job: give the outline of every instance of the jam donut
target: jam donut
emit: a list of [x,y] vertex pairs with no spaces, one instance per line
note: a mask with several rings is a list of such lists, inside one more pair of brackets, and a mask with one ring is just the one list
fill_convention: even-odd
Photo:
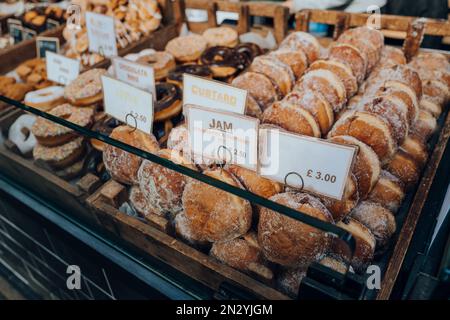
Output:
[[[327,250],[331,240],[328,234],[318,229],[286,216],[270,210],[266,208],[262,208],[260,212],[260,217],[258,227],[258,239],[264,255],[268,260],[284,266],[295,267],[305,266],[312,262],[317,261]],[[323,204],[316,198],[310,195],[303,193],[294,193],[288,192],[275,195],[269,199],[271,200],[326,222],[333,223],[333,219],[331,214]]]
[[358,150],[355,162],[353,168],[353,174],[357,177],[359,196],[362,200],[366,199],[378,180],[380,175],[381,167],[378,157],[374,151],[367,145],[353,137],[349,136],[334,136],[329,141],[343,144],[357,146]]
[[222,27],[210,28],[203,32],[203,37],[207,42],[209,47],[222,46],[231,48],[235,47],[238,43],[238,35],[237,31],[229,27],[220,26]]
[[[38,118],[32,128],[32,132],[41,146],[53,147],[64,144],[73,139],[76,135],[75,131],[67,127],[55,123],[49,120],[42,118]],[[91,126],[93,122],[94,111],[89,108],[76,108],[69,104],[63,104],[49,111],[50,114],[64,119],[77,125],[87,128]]]
[[80,75],[67,86],[64,93],[67,100],[74,105],[79,106],[88,106],[99,102],[103,99],[102,86],[101,76],[106,74],[107,71],[103,69],[92,69],[85,72]]
[[35,91],[29,92],[25,95],[24,99],[24,103],[29,106],[38,109],[42,111],[48,111],[57,106],[65,102],[64,95],[64,88],[59,86],[51,86],[46,88]]
[[[103,154],[103,161],[107,170],[113,179],[119,182],[130,185],[138,183],[137,173],[142,161],[140,157],[108,144],[105,146]],[[117,140],[145,151],[153,153],[158,151],[159,147],[158,143],[153,135],[146,134],[139,130],[136,130],[128,126],[119,126],[112,131],[110,138]]]
[[155,80],[160,81],[164,79],[168,76],[169,72],[175,69],[176,65],[174,57],[170,53],[166,52],[155,52],[141,55],[137,58],[136,62],[150,65],[154,71]]
[[[365,270],[373,259],[376,245],[376,239],[370,230],[364,225],[358,221],[348,216],[345,220],[339,221],[336,225],[348,232],[354,237],[356,245],[350,264],[356,272],[361,273],[365,271]],[[340,239],[334,239],[331,251],[333,256],[337,256],[346,261],[350,261],[349,248]]]
[[424,80],[422,82],[423,94],[428,98],[426,99],[440,106],[444,106],[446,103],[449,97],[450,92],[446,84],[439,80]]
[[328,70],[332,72],[341,80],[345,87],[346,91],[346,97],[349,98],[353,96],[358,90],[358,85],[356,77],[353,75],[352,71],[349,67],[342,63],[337,61],[329,60],[317,60],[309,67],[308,71],[317,70]]
[[400,150],[404,152],[410,156],[421,168],[424,167],[427,161],[428,157],[428,152],[426,144],[421,141],[416,137],[410,135],[405,139],[404,143],[400,146]]
[[296,79],[299,79],[304,73],[308,66],[307,58],[303,51],[290,49],[291,48],[283,48],[272,52],[271,55],[274,55],[276,58],[290,67]]
[[207,65],[212,71],[215,78],[226,78],[234,75],[238,72],[242,71],[249,65],[251,60],[248,59],[247,55],[240,53],[233,49],[228,47],[223,46],[209,47],[202,55],[199,62],[203,65]]
[[83,157],[84,151],[85,146],[83,137],[79,137],[67,143],[53,147],[47,147],[42,145],[38,143],[35,147],[33,151],[33,156],[36,161],[43,161],[54,169],[62,169],[70,166],[79,161]]
[[385,169],[395,176],[400,179],[405,186],[406,190],[412,189],[418,181],[420,172],[420,167],[418,163],[410,156],[406,152],[399,150],[392,159],[387,165]]
[[252,63],[250,67],[250,71],[260,73],[266,75],[271,81],[275,83],[281,92],[282,95],[284,96],[290,92],[294,86],[295,78],[293,73],[289,66],[279,60],[279,59],[272,55],[267,56],[260,56],[255,58]]
[[174,84],[170,83],[157,83],[156,86],[157,101],[156,101],[154,109],[154,122],[159,122],[167,120],[172,118],[181,113],[182,109],[182,92],[180,88]]
[[396,222],[394,217],[392,213],[381,205],[371,202],[367,201],[363,201],[351,212],[351,217],[360,222],[364,225],[371,231],[374,236],[376,240],[376,247],[377,251],[384,248],[388,244],[389,240],[395,232],[396,228]]
[[[250,202],[239,197],[196,180],[191,179],[186,185],[182,196],[182,200],[184,211],[176,217],[175,222],[177,231],[185,238],[197,241],[207,241],[211,242],[224,241],[228,241],[246,234],[251,225],[252,212]],[[205,175],[222,181],[237,187],[242,188],[242,186],[232,174],[225,170],[220,170],[208,170],[204,172]]]
[[266,76],[262,74],[254,72],[245,72],[237,77],[232,81],[231,85],[241,89],[247,90],[248,92],[256,101],[261,107],[263,111],[270,106],[273,102],[277,101],[279,96],[275,87],[271,80]]
[[322,135],[326,135],[330,129],[334,122],[334,117],[333,110],[327,100],[319,93],[314,91],[303,90],[301,91],[294,91],[288,94],[282,101],[297,107],[302,108],[310,112],[317,122],[319,124]]
[[[111,117],[104,115],[97,121],[96,121],[92,128],[92,131],[100,133],[109,136],[113,130],[115,128],[119,126],[119,121]],[[90,139],[90,142],[93,148],[99,151],[103,152],[106,144],[103,142],[99,140],[95,139]]]
[[432,136],[435,131],[437,127],[437,121],[433,116],[432,114],[425,110],[421,109],[419,112],[418,118],[414,124],[411,129],[411,133],[417,136],[424,142],[428,141],[428,139]]
[[247,97],[245,113],[246,115],[260,119],[262,115],[262,111],[260,106],[253,97],[249,94],[248,93]]
[[368,198],[369,201],[380,204],[381,205],[389,210],[394,213],[397,212],[405,196],[403,183],[396,177],[387,171],[381,170],[380,178],[371,192]]
[[308,110],[283,100],[273,104],[263,112],[262,119],[263,123],[276,125],[286,130],[297,134],[315,137],[321,137],[320,126],[314,117]]
[[174,56],[176,60],[183,63],[197,61],[201,55],[207,47],[207,41],[200,35],[193,34],[185,36],[181,36],[171,40],[167,44],[165,50],[166,51]]
[[294,90],[298,91],[309,90],[321,93],[331,106],[335,112],[339,112],[345,104],[346,100],[346,92],[345,87],[341,79],[332,72],[328,70],[321,69],[307,72],[300,80],[295,86]]
[[[183,210],[181,199],[185,186],[189,178],[177,172],[144,159],[138,171],[138,178],[140,189],[148,201],[148,205],[152,208],[152,212],[158,215],[162,216],[166,214],[170,214],[170,216],[174,216]],[[178,164],[184,165],[194,170],[196,169],[194,165],[184,158],[177,152],[166,149],[163,149],[157,152],[158,156]]]
[[421,52],[412,59],[408,65],[412,68],[417,72],[418,72],[422,80],[438,80],[446,84],[450,90],[450,65],[446,57],[440,53],[432,52]]
[[28,156],[33,150],[37,142],[35,136],[31,133],[31,129],[34,124],[36,120],[36,116],[26,114],[19,116],[9,129],[8,134],[8,139],[14,143],[22,154]]
[[380,64],[384,64],[385,65],[389,64],[394,65],[400,65],[398,64],[404,65],[407,63],[406,58],[402,50],[398,48],[391,46],[384,46],[381,51],[381,53]]
[[434,102],[433,103],[433,99],[430,99],[431,97],[424,95],[421,100],[420,103],[420,109],[421,109],[430,113],[434,118],[438,119],[442,112],[442,107]]
[[332,61],[337,61],[342,63],[350,67],[359,84],[362,83],[365,78],[368,62],[367,56],[364,51],[361,51],[356,47],[349,44],[336,43],[331,46],[329,50],[328,59]]
[[176,67],[173,71],[169,72],[167,78],[167,82],[172,83],[182,88],[183,84],[183,74],[185,73],[197,76],[204,78],[212,79],[213,75],[212,71],[208,66],[193,64],[186,64],[184,65],[180,65]]
[[280,49],[287,48],[299,51],[303,51],[306,55],[308,59],[308,64],[311,64],[320,57],[320,45],[316,38],[310,34],[305,32],[298,32],[294,32],[287,36],[280,45]]
[[297,298],[299,291],[300,285],[304,277],[306,277],[307,270],[307,266],[303,266],[298,268],[286,268],[284,267],[279,269],[277,273],[276,284],[277,289],[292,298]]
[[384,119],[377,115],[366,112],[352,110],[344,113],[335,124],[327,136],[330,138],[339,135],[348,135],[353,137],[369,146],[378,156],[382,164],[386,164],[394,154],[397,146],[394,139],[389,124]]

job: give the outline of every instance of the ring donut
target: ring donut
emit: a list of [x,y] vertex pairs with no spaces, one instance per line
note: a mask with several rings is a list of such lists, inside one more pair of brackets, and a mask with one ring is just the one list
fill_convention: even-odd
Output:
[[65,102],[64,95],[64,88],[59,86],[51,86],[46,88],[35,91],[29,92],[25,95],[24,99],[24,103],[29,106],[43,111],[48,111],[57,106]]

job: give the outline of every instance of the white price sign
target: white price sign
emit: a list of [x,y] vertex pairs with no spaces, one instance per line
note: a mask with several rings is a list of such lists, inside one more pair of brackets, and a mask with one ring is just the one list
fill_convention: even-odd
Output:
[[221,110],[235,113],[244,114],[246,105],[247,95],[247,91],[216,81],[206,79],[188,74],[183,74],[183,105],[195,105],[211,109]]
[[104,104],[105,112],[119,120],[146,133],[152,133],[153,115],[153,101],[152,94],[120,81],[106,76],[102,76],[102,80],[104,99]]
[[205,163],[209,163],[212,161],[221,163],[223,162],[235,164],[256,171],[258,170],[258,139],[259,121],[258,119],[237,114],[190,105],[185,105],[185,112],[187,121],[190,143],[192,154],[195,159],[204,159]]
[[56,82],[63,85],[67,85],[72,81],[77,78],[80,72],[80,61],[75,59],[71,59],[59,54],[50,51],[46,51],[46,64],[47,76],[49,80]]
[[147,91],[152,93],[153,96],[156,100],[156,93],[154,76],[154,72],[153,68],[147,65],[142,64],[135,62],[130,61],[119,57],[112,58],[112,62],[115,73],[116,78],[121,81],[125,82],[143,90]]
[[116,34],[115,29],[114,18],[110,16],[95,13],[91,12],[86,12],[86,25],[89,44],[89,51],[93,52],[98,53],[106,57],[117,56],[118,52],[116,42]]
[[343,197],[345,185],[350,173],[356,153],[357,147],[338,144],[329,142],[325,140],[292,134],[276,129],[260,129],[260,175],[294,187],[339,200]]

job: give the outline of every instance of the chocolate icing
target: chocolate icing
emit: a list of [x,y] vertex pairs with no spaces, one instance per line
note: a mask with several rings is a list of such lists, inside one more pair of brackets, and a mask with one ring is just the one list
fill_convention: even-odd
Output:
[[168,79],[173,81],[182,82],[183,80],[183,74],[185,73],[203,77],[208,77],[212,76],[212,73],[209,67],[204,65],[192,64],[184,64],[186,65],[181,65],[177,66],[175,70],[170,72],[168,76]]
[[157,101],[154,108],[155,113],[163,110],[170,107],[173,103],[177,101],[182,99],[182,92],[180,88],[176,85],[171,83],[157,83],[156,86]]

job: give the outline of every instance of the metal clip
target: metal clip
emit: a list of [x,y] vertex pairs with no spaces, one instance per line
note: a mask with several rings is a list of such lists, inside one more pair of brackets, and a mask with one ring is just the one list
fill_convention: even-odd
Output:
[[[131,113],[128,113],[125,118],[125,121],[127,125],[133,128],[134,129],[130,132],[133,132],[137,130],[137,120],[135,116]],[[130,126],[130,124],[128,122],[128,117],[134,118],[133,119],[135,124],[134,126]]]
[[216,165],[220,166],[221,172],[222,175],[223,167],[225,166],[227,158],[225,157],[221,157],[220,152],[220,151],[222,148],[227,151],[229,152],[230,158],[230,162],[232,159],[232,153],[226,146],[222,145],[218,147],[217,152],[217,158],[224,158],[224,160],[222,160],[222,163]]
[[[284,178],[285,192],[287,187],[288,187],[295,190],[300,191],[302,191],[304,187],[304,180],[302,176],[299,173],[295,172],[288,172]],[[291,186],[288,184],[287,180],[290,175],[295,175],[300,178],[301,182],[301,186],[300,188]]]

